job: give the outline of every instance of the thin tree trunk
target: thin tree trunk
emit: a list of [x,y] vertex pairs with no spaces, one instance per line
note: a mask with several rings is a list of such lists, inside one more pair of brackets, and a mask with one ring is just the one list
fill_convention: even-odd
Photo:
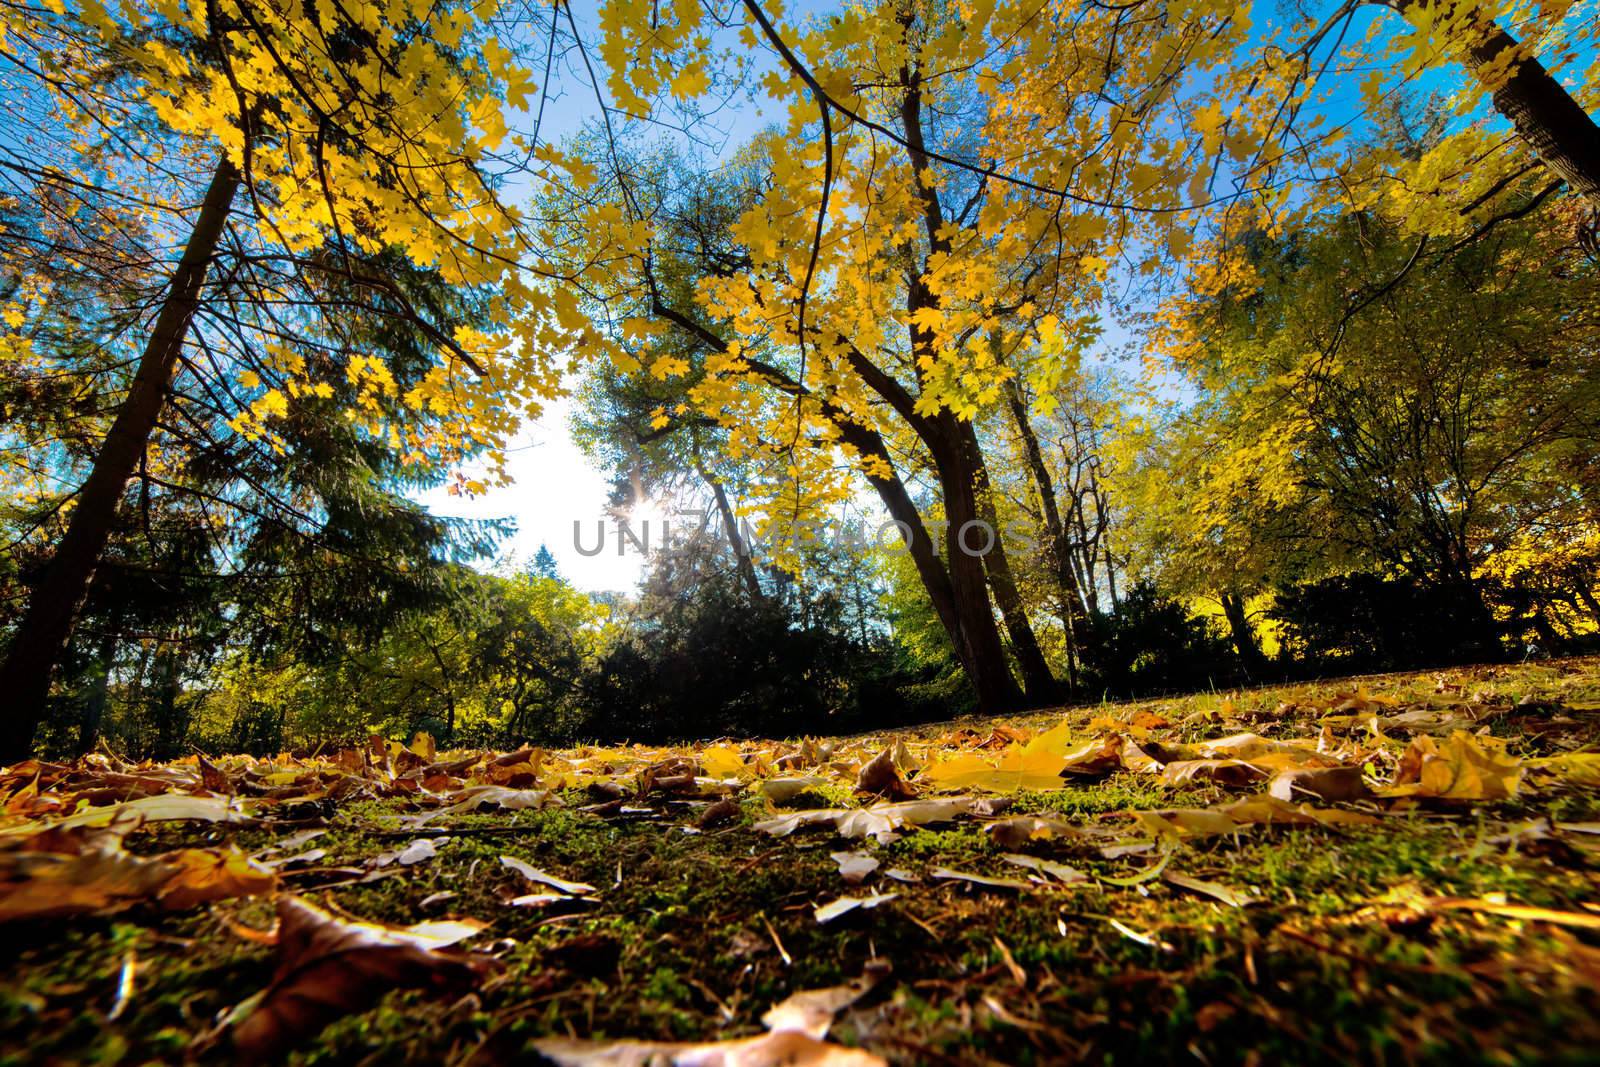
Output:
[[696,458],[695,465],[700,477],[710,486],[730,547],[734,554],[738,571],[753,601],[758,604],[765,599],[747,546],[739,531],[737,519],[721,481],[708,472]]
[[77,755],[85,755],[93,750],[98,740],[109,698],[109,683],[117,646],[117,630],[120,620],[114,618],[102,636],[99,644],[90,691],[86,700],[80,725],[77,746]]
[[1085,621],[1084,600],[1073,564],[1066,530],[1062,519],[1053,479],[1043,457],[1042,449],[1033,427],[1025,398],[1015,378],[1007,381],[1008,406],[1023,447],[1024,456],[1040,506],[1060,597],[1063,607],[1062,618],[1068,654],[1069,690],[1075,692],[1078,686],[1077,671],[1077,649]]
[[182,695],[180,661],[180,654],[175,645],[168,643],[157,653],[156,668],[159,680],[156,698],[156,735],[154,757],[161,760],[175,758],[182,750],[182,743],[187,731],[187,719],[180,719],[179,704]]
[[[1489,90],[1497,111],[1510,122],[1522,139],[1552,173],[1562,179],[1573,192],[1600,209],[1600,126],[1533,55],[1512,62],[1508,71],[1501,71],[1502,57],[1518,47],[1518,42],[1491,19],[1482,19],[1466,31],[1471,37],[1464,50],[1464,63]],[[1383,0],[1403,16],[1420,5],[1420,0]]]
[[0,760],[11,762],[25,758],[31,750],[35,730],[43,715],[53,672],[63,653],[108,540],[126,484],[146,451],[200,299],[207,271],[221,237],[240,178],[234,165],[225,159],[217,167],[128,392],[80,490],[65,535],[32,590],[25,613],[0,669],[0,693],[4,693],[12,712],[0,726]]
[[[957,552],[950,555],[950,567],[941,560],[918,511],[898,475],[867,474],[892,518],[910,532],[907,548],[936,613],[951,640],[957,659],[974,688],[980,709],[987,711],[1013,710],[1024,705],[1023,695],[1010,672],[991,610],[981,568],[977,561]],[[889,467],[889,456],[879,435],[842,417],[836,423],[844,441],[864,456],[876,458]]]
[[981,558],[1023,677],[1024,691],[1030,703],[1038,705],[1060,700],[1060,687],[1043,655],[1010,566],[992,494],[992,487],[975,429],[970,422],[959,422],[956,428],[964,466],[970,467],[970,483],[978,518],[987,525],[992,543]]
[[1232,642],[1248,677],[1254,680],[1260,680],[1266,672],[1267,662],[1248,619],[1243,598],[1235,593],[1223,593],[1220,597],[1224,615],[1229,627]]

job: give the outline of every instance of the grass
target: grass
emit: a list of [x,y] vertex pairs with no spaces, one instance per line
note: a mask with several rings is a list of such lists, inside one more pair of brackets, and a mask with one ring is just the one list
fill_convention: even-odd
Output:
[[[455,817],[435,858],[374,881],[316,890],[318,876],[291,877],[305,894],[353,917],[400,924],[449,915],[494,920],[475,944],[497,956],[502,968],[476,994],[452,1003],[395,991],[374,1010],[341,1019],[295,1053],[294,1063],[526,1062],[529,1040],[548,1035],[700,1040],[760,1033],[762,1012],[794,991],[841,983],[886,960],[893,976],[836,1023],[832,1036],[900,1063],[1511,1063],[1594,1062],[1600,1043],[1600,937],[1593,931],[1419,905],[1420,898],[1490,896],[1569,912],[1595,908],[1597,856],[1581,834],[1506,836],[1529,820],[1600,821],[1600,799],[1592,789],[1551,783],[1506,802],[1388,814],[1377,827],[1267,829],[1184,842],[1171,869],[1262,898],[1237,909],[1157,880],[1126,887],[1099,883],[1030,892],[883,880],[888,867],[923,875],[940,866],[991,876],[1022,876],[975,825],[919,830],[881,847],[804,834],[777,841],[750,828],[767,810],[749,798],[731,827],[687,834],[691,814],[671,808],[657,819],[609,819],[575,810],[587,800],[575,791],[560,810]],[[174,915],[148,911],[8,926],[0,984],[0,1057],[5,1063],[172,1063],[221,1013],[272,980],[274,951],[234,932],[271,924],[272,903],[248,899]],[[1474,695],[1509,709],[1492,726],[1522,756],[1551,755],[1600,742],[1600,662],[1569,662],[1442,672],[1367,679],[1367,689],[1417,708],[1444,707]],[[1239,795],[1209,786],[1173,790],[1124,772],[1102,782],[1019,796],[1015,810],[1058,814],[1082,824],[1114,823],[1124,811],[1207,805]],[[1185,738],[1217,735],[1218,723],[1292,704],[1326,704],[1345,681],[1070,710],[1075,720],[1159,713]],[[359,866],[410,839],[397,825],[413,804],[392,799],[344,804],[329,820],[317,869]],[[812,909],[848,891],[828,853],[845,847],[872,849],[883,864],[870,889],[899,892],[889,904],[819,927]],[[505,907],[503,898],[520,889],[502,854],[598,887],[599,903],[565,913]],[[234,840],[248,851],[273,843],[283,832],[167,823],[129,838],[138,852]],[[1130,876],[1148,868],[1148,855],[1108,859],[1081,843],[1050,841],[1028,850],[1097,875]],[[136,961],[132,995],[109,1020],[127,961]],[[925,737],[1002,722],[970,720],[911,732]],[[1287,732],[1316,718],[1292,714],[1255,729]],[[1004,721],[1034,727],[1059,721],[1060,712]]]

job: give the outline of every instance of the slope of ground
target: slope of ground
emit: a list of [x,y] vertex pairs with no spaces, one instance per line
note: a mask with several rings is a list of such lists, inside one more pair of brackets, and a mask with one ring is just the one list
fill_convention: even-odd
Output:
[[1600,661],[1574,659],[1102,706],[843,739],[508,753],[437,753],[427,738],[269,762],[231,757],[132,767],[105,753],[71,767],[30,761],[0,775],[0,910],[7,962],[0,974],[0,1045],[8,1062],[281,1061],[307,1062],[807,1063],[1312,1062],[1592,1062],[1600,1034]]

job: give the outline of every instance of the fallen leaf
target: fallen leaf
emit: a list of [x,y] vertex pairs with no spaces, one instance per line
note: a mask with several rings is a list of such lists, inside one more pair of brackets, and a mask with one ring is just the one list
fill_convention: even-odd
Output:
[[1328,802],[1342,802],[1362,799],[1372,795],[1365,783],[1361,768],[1355,765],[1323,768],[1286,770],[1278,774],[1269,785],[1268,792],[1273,797],[1286,801],[1302,800],[1308,797]]
[[785,804],[807,791],[827,784],[824,779],[812,776],[768,779],[760,782],[758,788],[773,804]]
[[473,811],[491,805],[501,810],[523,810],[559,807],[561,803],[551,790],[541,789],[517,789],[495,785],[478,785],[462,790],[448,798],[451,802],[448,806],[430,814],[427,819],[443,814]]
[[1090,880],[1086,873],[1063,863],[1024,854],[1009,853],[1001,856],[1002,860],[1014,865],[1046,874],[1065,884],[1083,884]]
[[1032,841],[1082,837],[1081,832],[1065,821],[1057,818],[1028,815],[1005,818],[988,824],[983,828],[993,842],[1002,847],[1010,849],[1022,848]]
[[1161,770],[1161,780],[1168,785],[1178,785],[1196,782],[1213,782],[1226,786],[1241,787],[1264,779],[1268,776],[1267,771],[1250,762],[1236,759],[1197,759],[1167,762]]
[[732,778],[742,776],[747,770],[745,762],[737,749],[729,744],[707,746],[698,754],[702,768],[707,776],[719,778]]
[[162,907],[168,910],[181,910],[212,901],[267,894],[274,891],[278,884],[277,876],[269,869],[253,860],[234,846],[223,849],[187,849],[161,856],[161,861],[174,867],[176,872],[160,889],[157,898]]
[[714,827],[731,821],[738,817],[741,810],[738,803],[730,798],[724,798],[708,805],[696,819],[696,827],[703,829]]
[[1173,853],[1169,851],[1162,854],[1159,859],[1154,865],[1135,875],[1124,877],[1097,875],[1099,881],[1118,887],[1131,888],[1150,882],[1161,876],[1165,871],[1172,858]]
[[87,838],[78,852],[7,850],[0,853],[0,922],[119,910],[153,897],[178,874],[176,868],[154,859],[133,855],[123,850],[120,835],[104,832]]
[[413,841],[397,855],[396,862],[402,866],[412,866],[433,858],[437,855],[437,844],[434,839],[422,838]]
[[1522,772],[1521,760],[1506,753],[1505,742],[1494,738],[1476,736],[1457,729],[1441,745],[1428,736],[1417,736],[1403,755],[1390,788],[1381,791],[1382,797],[1409,796],[1454,800],[1485,800],[1508,799],[1516,794]]
[[879,984],[887,972],[886,966],[869,967],[862,976],[841,985],[797,992],[775,1005],[762,1016],[762,1023],[769,1031],[778,1032],[786,1031],[803,1033],[817,1040],[824,1039],[838,1014],[859,1000]]
[[1600,753],[1587,752],[1565,753],[1559,756],[1527,761],[1527,765],[1541,772],[1555,775],[1577,785],[1600,788]]
[[859,909],[865,910],[875,908],[884,903],[897,897],[898,893],[874,894],[864,897],[843,896],[827,904],[815,908],[815,919],[818,924],[826,924]]
[[856,791],[887,797],[896,800],[905,800],[916,796],[916,790],[904,781],[894,761],[893,750],[887,746],[880,754],[863,766],[858,774],[855,784]]
[[424,988],[447,994],[459,994],[477,985],[489,965],[485,961],[440,951],[481,930],[481,924],[455,923],[446,928],[426,923],[427,928],[400,929],[372,923],[345,921],[291,895],[279,901],[278,965],[273,983],[234,1009],[212,1039],[228,1034],[237,1053],[252,1062],[274,1059],[339,1017],[367,1010],[393,988]]
[[930,872],[930,876],[937,880],[953,880],[993,888],[1030,890],[1034,888],[1032,883],[1016,879],[986,877],[980,875],[939,867]]
[[517,858],[504,855],[500,857],[502,865],[515,871],[531,883],[547,886],[567,895],[581,895],[595,892],[594,886],[584,883],[568,881],[544,872]]
[[857,852],[834,852],[829,855],[838,866],[841,876],[846,883],[853,885],[861,884],[880,864],[877,859],[865,853]]
[[1198,879],[1171,870],[1167,870],[1162,873],[1163,880],[1182,889],[1212,898],[1232,907],[1242,907],[1259,902],[1260,898],[1235,891],[1218,883]]
[[977,788],[992,792],[1009,793],[1024,790],[1055,790],[1065,787],[1063,774],[1096,775],[1107,773],[1120,767],[1121,739],[1115,736],[1086,743],[1072,750],[1069,725],[1064,722],[1024,743],[1012,743],[992,759],[974,753],[962,753],[931,764],[923,769],[917,781],[942,789]]
[[895,831],[906,827],[951,821],[972,811],[975,802],[970,798],[933,798],[896,803],[882,803],[859,809],[818,809],[792,813],[755,823],[754,829],[779,837],[787,836],[798,829],[831,825],[839,835],[849,838],[872,836],[883,842],[893,837]]
[[1438,910],[1468,910],[1528,921],[1544,922],[1586,929],[1600,930],[1600,914],[1585,912],[1575,912],[1512,904],[1499,899],[1428,898],[1423,901],[1425,906]]
[[1114,917],[1107,920],[1111,927],[1131,940],[1166,953],[1171,953],[1176,951],[1172,945],[1151,934],[1144,933],[1134,929]]
[[61,829],[59,825],[44,835],[0,852],[0,922],[118,911],[145,901],[155,901],[168,910],[182,910],[208,901],[273,892],[278,883],[275,874],[236,849],[186,849],[151,857],[132,855],[123,848],[121,835],[113,831],[81,827]]
[[590,1042],[565,1038],[544,1038],[533,1041],[530,1046],[554,1067],[886,1067],[886,1061],[870,1053],[818,1040],[798,1031],[778,1031],[756,1037],[709,1043],[648,1042],[631,1040]]
[[[51,824],[56,828],[89,827],[107,827],[113,824],[137,825],[141,823],[167,821],[194,821],[240,823],[249,822],[254,808],[250,802],[229,796],[198,796],[182,794],[160,794],[100,807],[92,807]],[[39,831],[38,824],[24,824],[0,830],[0,836],[15,835],[30,835]]]

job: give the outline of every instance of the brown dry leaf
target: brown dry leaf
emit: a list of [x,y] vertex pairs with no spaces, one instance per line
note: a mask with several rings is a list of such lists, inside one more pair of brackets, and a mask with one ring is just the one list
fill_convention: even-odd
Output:
[[61,837],[76,837],[76,849],[70,840],[52,841],[50,850],[30,851],[27,846],[0,851],[0,922],[119,910],[155,896],[177,873],[177,869],[158,860],[132,855],[123,849],[120,835],[112,832],[80,833]]
[[983,829],[997,845],[1009,849],[1019,849],[1034,841],[1082,837],[1081,832],[1064,820],[1053,817],[1029,815],[1023,815],[1001,819],[986,825]]
[[0,922],[118,911],[146,901],[157,901],[171,911],[210,901],[272,892],[277,886],[277,876],[236,849],[187,849],[152,857],[136,856],[125,851],[120,833],[99,829],[55,827],[19,846],[0,851]]
[[1162,782],[1169,785],[1178,785],[1199,782],[1210,782],[1233,787],[1243,787],[1268,777],[1268,772],[1253,763],[1235,759],[1195,759],[1167,762],[1160,773]]
[[825,779],[813,776],[766,779],[759,783],[758,787],[765,797],[774,804],[785,804],[806,791],[825,785]]
[[436,814],[473,811],[492,804],[499,810],[536,810],[551,807],[558,807],[562,804],[550,789],[517,789],[494,785],[481,785],[466,788],[448,798],[453,803]]
[[1089,882],[1089,876],[1084,872],[1065,864],[1042,858],[1024,854],[1008,853],[999,858],[1010,864],[1051,876],[1063,884],[1082,884]]
[[896,803],[882,803],[859,809],[821,809],[802,811],[780,816],[754,824],[753,829],[779,837],[787,836],[800,828],[831,826],[843,837],[858,838],[870,835],[881,841],[892,839],[895,831],[908,827],[951,821],[972,811],[975,803],[971,797],[925,799]]
[[1137,821],[1145,832],[1154,836],[1195,837],[1212,836],[1236,832],[1241,828],[1241,824],[1224,811],[1217,809],[1165,809],[1153,811],[1135,811],[1127,813]]
[[885,963],[873,961],[862,976],[841,985],[797,992],[775,1005],[762,1016],[762,1023],[771,1032],[799,1032],[818,1040],[825,1038],[834,1020],[840,1012],[854,1004],[879,984],[889,971]]
[[1368,826],[1381,822],[1377,817],[1365,813],[1334,808],[1318,808],[1306,803],[1295,804],[1267,794],[1258,794],[1223,806],[1220,810],[1239,823],[1250,825],[1311,825],[1330,826],[1349,825]]
[[1341,802],[1363,799],[1371,795],[1364,781],[1361,768],[1356,766],[1340,766],[1336,767],[1295,769],[1281,772],[1270,783],[1268,791],[1271,796],[1286,801],[1300,800],[1308,797],[1326,802]]
[[631,1040],[592,1042],[563,1038],[536,1039],[530,1046],[555,1067],[887,1067],[886,1061],[870,1053],[821,1041],[797,1031],[776,1031],[758,1037],[706,1043],[645,1042]]
[[907,800],[916,796],[916,790],[904,781],[895,762],[892,748],[886,747],[875,758],[862,766],[856,778],[855,787],[857,791],[886,797],[893,800]]
[[1335,695],[1333,704],[1327,711],[1336,714],[1351,714],[1369,716],[1398,705],[1398,701],[1392,698],[1376,696],[1370,693],[1364,685],[1359,685],[1354,692],[1342,692]]
[[1202,880],[1169,870],[1163,870],[1162,875],[1163,880],[1182,889],[1212,898],[1232,907],[1243,907],[1259,902],[1260,898],[1231,889],[1218,883]]
[[861,897],[843,896],[815,909],[815,920],[820,925],[824,925],[857,910],[869,910],[898,897],[898,893],[883,893]]
[[930,872],[930,877],[936,880],[947,881],[959,881],[970,884],[991,888],[1030,890],[1035,886],[1031,883],[1017,879],[990,877],[939,867]]
[[846,884],[859,885],[880,866],[879,860],[865,853],[840,851],[831,853],[830,857],[838,865],[840,874]]
[[1600,753],[1578,752],[1559,756],[1527,761],[1527,766],[1541,772],[1555,775],[1577,785],[1592,787],[1600,786]]
[[230,794],[234,792],[233,786],[226,774],[208,761],[202,754],[197,757],[197,764],[201,774],[201,784],[207,791],[224,794]]
[[546,886],[566,895],[575,896],[594,893],[594,886],[584,883],[569,881],[546,873],[517,858],[503,855],[500,859],[503,866],[515,871],[532,884]]
[[432,923],[404,929],[363,922],[347,922],[293,896],[279,900],[278,966],[272,985],[235,1008],[209,1041],[228,1033],[239,1056],[254,1062],[277,1058],[339,1017],[367,1010],[392,988],[426,988],[442,994],[459,995],[475,986],[489,967],[488,961],[440,951],[482,930],[483,924],[470,922]]
[[158,899],[162,907],[171,910],[181,910],[211,901],[268,894],[276,890],[279,881],[274,873],[233,846],[223,849],[187,849],[161,856],[161,860],[175,868],[177,873],[160,889]]
[[739,804],[731,798],[724,798],[708,805],[699,815],[696,819],[696,827],[703,829],[710,828],[736,819],[740,814],[741,810]]
[[[91,807],[53,823],[54,828],[91,827],[107,827],[113,825],[136,825],[142,822],[175,821],[191,820],[195,821],[237,823],[249,822],[254,808],[250,802],[227,796],[200,796],[166,793],[98,807]],[[38,823],[26,823],[0,830],[0,836],[29,836],[39,831]]]
[[1516,795],[1523,769],[1520,759],[1507,753],[1505,742],[1495,738],[1472,735],[1458,729],[1441,744],[1426,736],[1415,737],[1401,758],[1392,786],[1379,794],[1386,797],[1407,796],[1469,801],[1506,799]]
[[1155,836],[1202,837],[1233,833],[1258,825],[1328,826],[1349,825],[1371,825],[1380,821],[1374,816],[1354,811],[1315,808],[1308,804],[1294,804],[1266,794],[1260,794],[1214,808],[1132,811],[1124,813],[1139,822],[1144,831]]

